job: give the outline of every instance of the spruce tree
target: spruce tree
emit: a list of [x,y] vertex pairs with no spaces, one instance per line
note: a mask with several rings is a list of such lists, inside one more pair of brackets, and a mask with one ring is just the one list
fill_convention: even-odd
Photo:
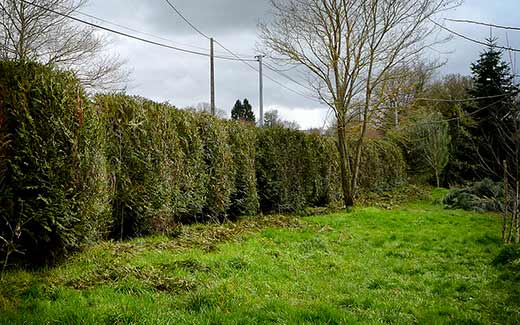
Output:
[[252,107],[249,102],[248,99],[244,99],[243,104],[243,113],[242,120],[254,123],[255,121],[255,116],[253,112]]
[[502,174],[501,169],[502,160],[507,158],[512,142],[509,136],[515,127],[516,119],[514,97],[518,89],[514,84],[509,65],[502,60],[502,52],[498,50],[494,39],[488,39],[488,49],[480,55],[479,61],[471,65],[473,85],[469,92],[472,97],[477,99],[467,110],[476,123],[471,133],[474,137],[476,148],[484,170],[488,176],[497,176]]
[[233,121],[234,120],[238,120],[250,122],[254,123],[255,122],[255,118],[254,114],[252,110],[252,107],[247,99],[244,99],[243,103],[239,100],[237,100],[233,108],[231,113]]
[[231,116],[233,120],[239,120],[243,114],[243,106],[241,101],[239,100],[237,100],[231,112]]

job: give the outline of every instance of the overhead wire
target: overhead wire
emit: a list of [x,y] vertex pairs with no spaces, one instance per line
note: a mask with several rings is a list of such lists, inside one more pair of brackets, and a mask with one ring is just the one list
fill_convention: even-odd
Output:
[[509,94],[505,94],[489,96],[471,98],[463,99],[445,99],[425,98],[420,98],[420,97],[415,99],[416,101],[420,101],[441,102],[469,102],[477,100],[490,99],[498,98],[503,97],[512,96],[515,94],[510,93]]
[[[287,86],[273,78],[268,75],[264,74],[264,77],[275,83],[285,89],[294,93],[298,95],[314,101],[317,99],[313,97],[300,92],[293,89]],[[221,43],[219,41],[215,40],[216,43],[229,53],[235,57],[240,60],[250,68],[259,73],[259,69],[258,69],[242,59],[232,51],[230,50]]]
[[[477,40],[462,34],[451,29],[447,27],[446,27],[430,18],[426,18],[435,25],[448,32],[459,37],[471,42],[482,45],[487,46],[489,46],[489,44],[485,42]],[[513,48],[496,45],[493,47],[507,51],[520,52],[520,49]]]
[[173,3],[168,0],[165,0],[165,1],[177,14],[194,30],[199,34],[209,40],[212,38],[208,36],[199,29],[186,18],[176,7]]
[[472,20],[464,19],[453,19],[445,18],[446,21],[449,21],[459,23],[465,23],[479,25],[501,29],[510,30],[520,31],[520,27],[516,27],[500,25],[482,22]]
[[[249,62],[256,62],[259,60],[246,59],[238,55],[229,49],[220,42],[214,38],[214,42],[227,52],[231,54],[236,60],[240,61],[245,64],[250,68],[259,73],[259,69],[251,65]],[[165,0],[167,3],[175,12],[178,15],[195,31],[202,36],[207,39],[213,39],[205,34],[198,28],[185,16],[182,13],[171,1]],[[285,85],[269,76],[264,74],[264,77],[275,83],[283,88],[307,99],[316,100],[315,98],[295,90]]]
[[[210,55],[206,53],[191,50],[169,45],[137,36],[110,28],[84,20],[77,17],[62,13],[57,11],[26,0],[19,0],[24,3],[40,9],[75,21],[89,26],[122,36],[136,40],[146,43],[173,50],[186,53],[200,56],[209,57]],[[236,61],[242,61],[235,58],[229,57],[220,56],[216,55],[215,58],[223,60]]]
[[182,46],[186,47],[190,47],[199,50],[208,51],[208,49],[203,47],[186,44],[181,43],[167,38],[146,32],[142,31],[123,25],[116,23],[110,21],[93,15],[76,10],[75,13],[104,23],[110,25],[124,29],[133,32],[143,35],[151,37]]

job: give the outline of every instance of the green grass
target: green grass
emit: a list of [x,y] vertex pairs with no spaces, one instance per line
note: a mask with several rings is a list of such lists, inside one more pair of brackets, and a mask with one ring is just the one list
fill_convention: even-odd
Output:
[[153,237],[121,243],[107,242],[101,243],[74,257],[59,267],[38,271],[10,271],[0,282],[0,323],[128,323],[141,324],[284,323],[431,323],[520,323],[520,278],[492,265],[501,248],[499,218],[495,215],[443,210],[440,206],[420,202],[405,204],[391,210],[380,208],[357,208],[352,212],[302,218],[274,217],[223,225],[196,225],[184,227],[178,238]]

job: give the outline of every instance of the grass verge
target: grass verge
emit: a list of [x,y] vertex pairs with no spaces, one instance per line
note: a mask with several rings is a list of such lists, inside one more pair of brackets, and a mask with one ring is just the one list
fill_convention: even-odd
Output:
[[183,227],[175,238],[153,237],[123,242],[103,242],[77,255],[61,266],[37,271],[9,271],[0,282],[0,323],[98,323],[145,324],[188,323],[194,324],[279,322],[288,323],[520,323],[520,280],[516,274],[492,264],[502,247],[500,240],[500,221],[495,215],[446,210],[426,202],[402,204],[398,207],[358,208],[351,212],[301,218],[277,216],[249,219],[222,225],[193,225]]

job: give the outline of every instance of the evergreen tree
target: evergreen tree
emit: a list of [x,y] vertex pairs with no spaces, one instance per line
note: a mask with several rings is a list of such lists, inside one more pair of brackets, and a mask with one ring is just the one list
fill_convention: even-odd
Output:
[[239,100],[237,100],[231,112],[231,116],[233,120],[239,120],[243,113],[243,106],[241,101]]
[[512,145],[510,135],[515,128],[516,118],[514,97],[518,89],[514,84],[509,65],[502,60],[502,52],[498,50],[494,39],[488,39],[488,49],[480,55],[479,60],[471,66],[473,83],[473,87],[469,92],[472,97],[477,98],[488,97],[490,98],[479,99],[467,109],[476,123],[471,132],[475,140],[475,147],[484,171],[490,176],[498,176],[502,174],[501,170],[502,160],[507,158],[510,149]]
[[244,99],[243,104],[243,116],[242,120],[250,122],[255,123],[255,116],[253,112],[252,107],[247,99]]
[[238,120],[250,122],[254,123],[255,122],[255,118],[254,114],[252,110],[252,107],[247,99],[244,99],[243,103],[239,100],[237,100],[232,110],[231,115],[233,120]]

